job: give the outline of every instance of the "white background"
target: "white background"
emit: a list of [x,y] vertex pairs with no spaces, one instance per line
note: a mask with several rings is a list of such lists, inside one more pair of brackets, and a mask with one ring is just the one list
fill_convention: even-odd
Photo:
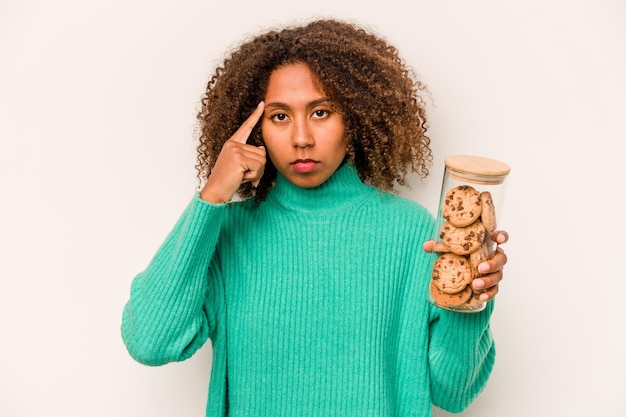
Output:
[[9,417],[36,416],[203,416],[211,358],[209,343],[189,361],[153,369],[137,364],[127,355],[119,334],[121,314],[133,276],[144,268],[195,190],[195,112],[208,77],[227,49],[247,35],[276,24],[318,17],[350,18],[386,36],[423,78],[432,92],[431,127],[436,163],[428,180],[400,193],[436,209],[445,155],[469,152],[502,160],[512,165],[500,224],[510,232],[509,261],[492,322],[499,356],[487,389],[463,416],[499,417],[558,416],[626,416],[626,298],[624,203],[626,120],[626,3],[620,0],[441,1],[365,0],[295,2],[123,1],[59,1],[1,0],[0,15],[0,415]]

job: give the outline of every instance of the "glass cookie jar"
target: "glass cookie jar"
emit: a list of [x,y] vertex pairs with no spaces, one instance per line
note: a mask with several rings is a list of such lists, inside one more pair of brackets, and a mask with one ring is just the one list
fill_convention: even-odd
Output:
[[479,298],[480,294],[472,289],[472,281],[481,276],[477,268],[479,264],[493,257],[496,250],[495,233],[498,229],[498,219],[503,198],[505,180],[511,169],[506,163],[485,157],[468,155],[456,155],[445,158],[445,168],[433,239],[435,244],[433,270],[427,298],[429,302],[444,309],[462,312],[477,312],[485,309],[486,303]]

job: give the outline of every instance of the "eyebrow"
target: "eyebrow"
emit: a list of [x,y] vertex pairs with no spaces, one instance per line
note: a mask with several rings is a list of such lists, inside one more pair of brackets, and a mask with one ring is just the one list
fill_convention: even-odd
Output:
[[[329,98],[325,97],[323,98],[317,99],[307,103],[307,107],[314,107],[318,105],[325,104],[330,105],[331,101]],[[287,103],[281,102],[270,102],[265,105],[266,108],[271,107],[282,108],[289,109],[290,107]]]

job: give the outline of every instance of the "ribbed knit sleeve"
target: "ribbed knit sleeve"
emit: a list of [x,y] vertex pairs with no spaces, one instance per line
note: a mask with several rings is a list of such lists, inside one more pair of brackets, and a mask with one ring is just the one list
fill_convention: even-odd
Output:
[[490,301],[485,309],[478,313],[462,313],[447,311],[431,305],[430,339],[429,354],[432,398],[433,404],[450,412],[458,413],[466,409],[485,387],[495,361],[495,347],[489,324],[490,317],[492,313],[494,301]]
[[123,340],[131,356],[140,363],[154,366],[187,359],[206,342],[214,324],[214,312],[211,305],[207,305],[206,301],[210,296],[213,284],[208,278],[208,270],[216,245],[224,214],[226,209],[224,205],[213,205],[200,200],[196,194],[145,270],[136,276],[131,285],[130,298],[123,311],[121,331]]

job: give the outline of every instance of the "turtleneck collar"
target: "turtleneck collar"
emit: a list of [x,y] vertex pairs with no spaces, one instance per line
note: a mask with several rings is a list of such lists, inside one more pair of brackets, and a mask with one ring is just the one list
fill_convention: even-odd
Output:
[[279,173],[277,173],[276,185],[268,192],[267,200],[272,201],[289,210],[300,211],[321,211],[334,209],[357,202],[366,197],[374,188],[365,184],[360,180],[356,167],[350,163],[343,163],[332,176],[319,186],[312,188],[302,188],[293,184]]

